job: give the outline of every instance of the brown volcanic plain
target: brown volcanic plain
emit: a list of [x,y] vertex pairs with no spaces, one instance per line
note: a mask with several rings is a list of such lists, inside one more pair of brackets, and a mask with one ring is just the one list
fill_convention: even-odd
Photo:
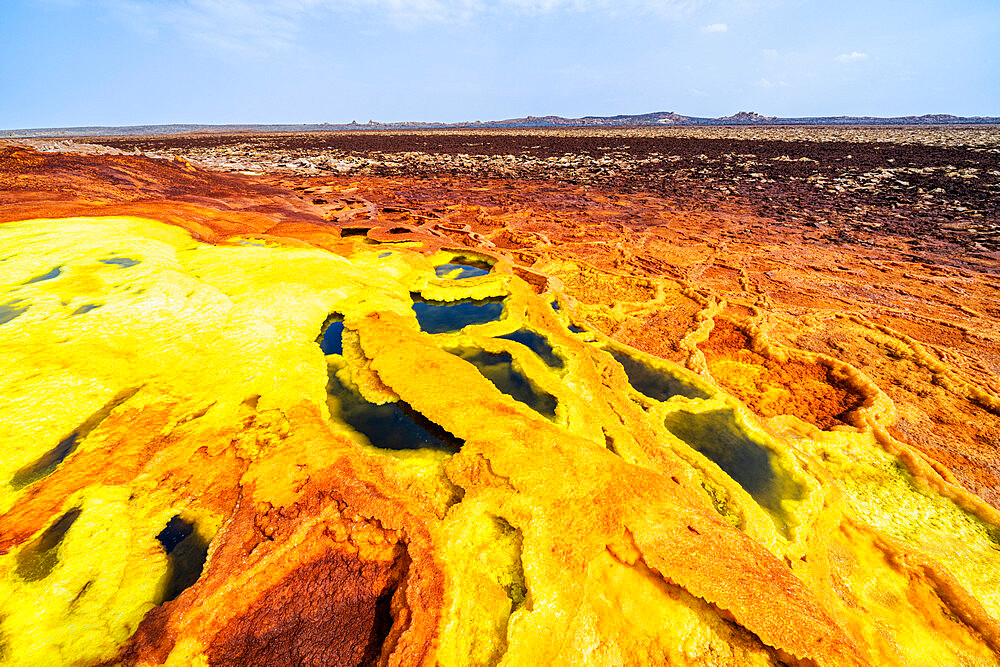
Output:
[[[37,140],[0,146],[0,232],[4,233],[0,352],[9,370],[0,397],[5,420],[0,516],[0,659],[7,663],[242,664],[997,664],[1000,660],[1000,195],[1000,130],[971,128],[596,130],[189,136],[87,140],[99,146]],[[457,329],[435,329],[419,317],[419,304],[502,299],[502,315]],[[391,407],[436,437],[443,447],[399,448],[358,414]],[[342,348],[320,350],[323,331],[342,321]],[[445,263],[491,270],[468,278],[434,269]]]

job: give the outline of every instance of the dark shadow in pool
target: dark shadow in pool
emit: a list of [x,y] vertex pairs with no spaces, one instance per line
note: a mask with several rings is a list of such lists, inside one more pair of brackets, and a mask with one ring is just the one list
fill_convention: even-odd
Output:
[[343,316],[338,313],[329,315],[322,328],[322,332],[317,340],[324,355],[337,354],[343,354],[343,346],[342,339],[344,328]]
[[16,573],[26,581],[38,581],[48,576],[57,563],[58,549],[69,529],[81,514],[81,509],[75,508],[70,510],[32,542],[24,547],[16,557]]
[[628,377],[630,383],[637,391],[654,400],[665,401],[674,396],[680,396],[691,398],[706,399],[710,396],[698,388],[678,378],[663,370],[649,366],[632,356],[620,351],[606,348],[613,358],[622,365]]
[[449,349],[448,351],[472,364],[502,392],[523,403],[550,419],[554,418],[557,401],[552,395],[535,387],[522,373],[514,368],[511,355],[507,353],[492,353],[476,348]]
[[519,343],[527,347],[537,354],[546,364],[553,368],[559,369],[564,367],[564,362],[562,358],[554,353],[553,349],[546,337],[529,329],[523,328],[510,334],[499,336],[497,338],[509,340]]
[[413,309],[422,330],[431,334],[450,332],[456,332],[469,325],[482,324],[500,319],[503,312],[503,297],[499,297],[482,300],[467,300],[448,302],[426,300],[418,293],[410,293],[413,300]]
[[207,558],[209,544],[195,529],[195,524],[175,515],[157,536],[167,555],[170,567],[170,577],[164,592],[163,602],[174,600],[186,589],[198,581],[201,575]]
[[775,454],[747,436],[737,423],[734,412],[728,408],[696,414],[680,411],[669,414],[665,420],[665,426],[669,431],[716,464],[745,490],[754,500],[771,514],[779,528],[788,533],[788,516],[781,504],[782,499],[797,500],[803,497],[803,488],[783,469],[775,464]]
[[327,389],[329,395],[328,406],[332,416],[341,420],[356,431],[365,436],[373,446],[385,449],[398,450],[427,448],[451,452],[458,452],[464,442],[431,421],[402,401],[381,405],[376,405],[367,401],[352,387],[347,386],[336,376],[335,369],[330,367]]

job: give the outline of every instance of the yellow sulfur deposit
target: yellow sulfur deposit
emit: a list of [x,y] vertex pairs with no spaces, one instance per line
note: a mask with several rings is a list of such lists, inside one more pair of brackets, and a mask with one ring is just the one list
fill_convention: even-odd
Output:
[[[137,216],[19,220],[2,225],[0,283],[8,286],[0,312],[0,444],[0,654],[3,664],[588,664],[997,664],[1000,645],[1000,534],[995,510],[950,481],[888,433],[894,404],[858,372],[821,355],[765,349],[759,358],[827,364],[865,396],[854,425],[824,430],[788,414],[761,421],[739,399],[712,379],[613,340],[582,322],[555,281],[539,291],[501,258],[471,251],[352,243],[335,251],[276,237],[237,234],[217,243],[198,241],[180,227]],[[746,357],[708,365],[766,384],[765,362]]]

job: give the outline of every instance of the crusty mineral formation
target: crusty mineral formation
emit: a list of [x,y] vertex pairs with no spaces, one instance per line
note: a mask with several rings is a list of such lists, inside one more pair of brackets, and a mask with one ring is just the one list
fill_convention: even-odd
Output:
[[0,660],[5,664],[337,665],[638,664],[990,665],[1000,663],[1000,532],[997,262],[987,256],[930,263],[899,255],[892,239],[847,249],[736,208],[700,212],[657,197],[541,182],[222,175],[186,163],[130,156],[41,153],[10,144],[0,148],[0,286]]

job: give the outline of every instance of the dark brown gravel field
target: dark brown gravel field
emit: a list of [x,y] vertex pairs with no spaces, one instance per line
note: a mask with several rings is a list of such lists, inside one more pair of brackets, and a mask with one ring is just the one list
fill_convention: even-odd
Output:
[[105,138],[88,141],[110,147],[156,155],[180,155],[214,169],[275,173],[424,177],[441,175],[507,179],[547,179],[632,193],[645,192],[691,202],[707,208],[733,203],[782,222],[795,222],[825,233],[836,243],[868,243],[872,232],[945,242],[972,253],[1000,251],[1000,128],[915,128],[911,130],[868,128],[845,128],[778,128],[664,133],[658,129],[623,131],[571,131],[395,132],[185,136]]

